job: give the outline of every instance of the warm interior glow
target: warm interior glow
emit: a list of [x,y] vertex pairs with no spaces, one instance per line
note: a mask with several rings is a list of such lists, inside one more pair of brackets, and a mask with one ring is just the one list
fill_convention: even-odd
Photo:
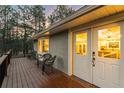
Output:
[[41,47],[42,45],[42,41],[39,37],[38,42],[38,51],[42,52],[40,51],[42,51],[42,47]]
[[87,33],[80,33],[76,34],[76,54],[86,55],[87,51]]
[[109,58],[113,58],[120,59],[120,26],[114,26],[114,27],[103,29],[98,31],[98,56],[100,57]]
[[42,48],[43,46],[42,51],[44,52],[48,52],[49,50],[49,40],[50,39],[46,38],[42,40]]
[[49,39],[47,38],[39,38],[38,41],[38,51],[41,52],[48,52],[49,50]]

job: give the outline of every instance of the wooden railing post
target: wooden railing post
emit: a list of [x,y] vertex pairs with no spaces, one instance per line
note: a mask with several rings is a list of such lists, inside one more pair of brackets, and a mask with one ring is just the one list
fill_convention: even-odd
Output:
[[10,59],[12,55],[12,51],[10,49],[8,52],[1,57],[0,58],[0,88],[1,86],[5,76],[7,76],[7,70],[8,66],[10,63]]
[[4,56],[0,57],[0,87],[2,83],[4,78],[7,74],[7,69],[8,59],[8,55],[2,55]]

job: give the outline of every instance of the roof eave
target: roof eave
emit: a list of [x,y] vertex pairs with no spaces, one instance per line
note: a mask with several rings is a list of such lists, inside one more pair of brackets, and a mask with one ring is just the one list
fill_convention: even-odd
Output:
[[42,34],[49,32],[50,32],[50,30],[54,29],[54,28],[66,23],[72,20],[85,14],[98,8],[102,7],[104,5],[86,5],[84,6],[75,12],[75,13],[68,17],[63,20],[61,20],[53,24],[43,31],[35,35],[33,38],[36,39],[45,35]]

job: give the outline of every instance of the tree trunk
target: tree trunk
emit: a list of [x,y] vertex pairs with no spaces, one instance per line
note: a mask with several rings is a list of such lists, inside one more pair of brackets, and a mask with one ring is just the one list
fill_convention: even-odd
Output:
[[35,35],[37,32],[37,21],[35,16]]
[[40,21],[40,17],[39,19],[39,33],[41,29]]

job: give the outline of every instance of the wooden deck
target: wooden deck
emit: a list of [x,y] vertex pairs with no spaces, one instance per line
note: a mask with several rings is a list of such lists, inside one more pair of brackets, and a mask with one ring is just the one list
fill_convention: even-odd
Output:
[[85,82],[81,82],[76,79],[72,77],[67,76],[63,73],[59,71],[54,69],[54,72],[52,73],[42,75],[42,73],[41,68],[38,68],[36,64],[36,61],[34,60],[30,60],[26,58],[15,58],[11,59],[11,62],[8,68],[8,70],[7,77],[5,77],[1,87],[4,88],[77,88],[90,87],[90,85],[89,84]]

